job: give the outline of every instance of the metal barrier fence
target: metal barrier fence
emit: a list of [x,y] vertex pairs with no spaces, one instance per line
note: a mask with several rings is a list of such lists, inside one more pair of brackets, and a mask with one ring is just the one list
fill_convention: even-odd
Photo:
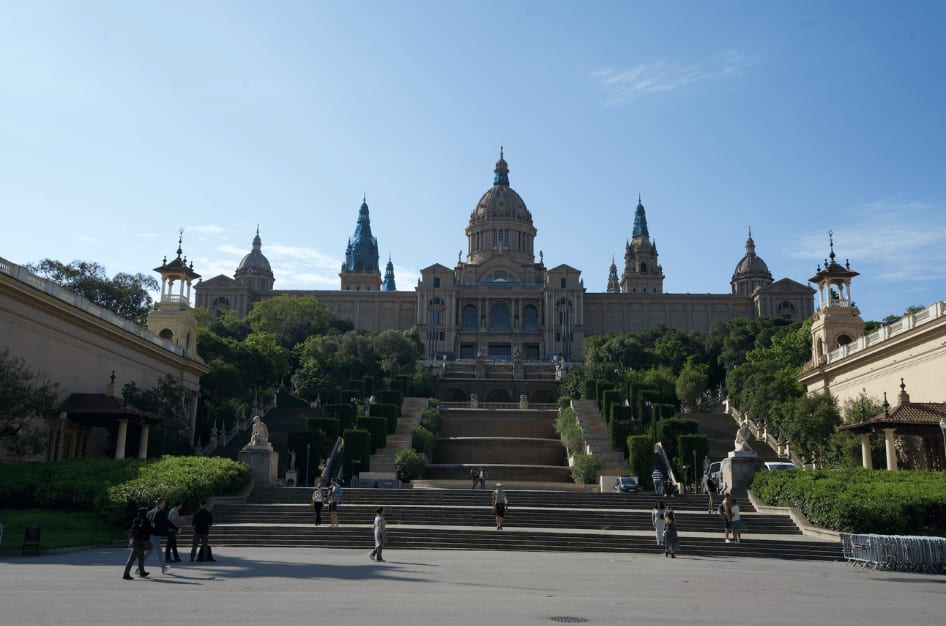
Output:
[[851,534],[841,533],[841,540],[844,557],[852,564],[875,569],[916,572],[939,573],[946,574],[946,538],[932,537],[875,535],[877,534]]

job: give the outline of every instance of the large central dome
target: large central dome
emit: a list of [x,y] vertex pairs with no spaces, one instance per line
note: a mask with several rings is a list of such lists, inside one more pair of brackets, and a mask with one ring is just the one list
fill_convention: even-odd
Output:
[[486,220],[508,220],[532,224],[532,217],[524,202],[517,192],[509,186],[508,171],[508,165],[504,158],[501,150],[500,158],[495,167],[494,184],[479,200],[471,216],[471,225]]
[[537,231],[534,227],[531,214],[520,196],[509,186],[508,167],[501,148],[500,156],[495,168],[494,184],[480,199],[472,213],[466,232],[468,240],[468,263],[481,263],[497,255],[508,256],[518,263],[527,264],[534,263],[533,241]]

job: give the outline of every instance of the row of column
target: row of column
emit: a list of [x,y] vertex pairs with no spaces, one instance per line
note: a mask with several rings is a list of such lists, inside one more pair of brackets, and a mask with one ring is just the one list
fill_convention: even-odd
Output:
[[[114,459],[119,460],[125,458],[125,450],[127,435],[128,419],[119,419],[118,422],[119,427],[117,437],[116,449]],[[147,459],[147,453],[150,425],[146,423],[142,423],[139,444],[138,459]]]
[[[883,428],[884,436],[887,469],[892,471],[898,469],[898,464],[894,439],[894,428]],[[873,465],[871,456],[870,433],[861,433],[862,463],[865,469],[873,469]]]

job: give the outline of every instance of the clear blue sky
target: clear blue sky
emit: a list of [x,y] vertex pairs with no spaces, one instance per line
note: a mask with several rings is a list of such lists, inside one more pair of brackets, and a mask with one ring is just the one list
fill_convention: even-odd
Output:
[[750,226],[759,252],[774,275],[805,283],[828,253],[828,230],[833,230],[837,255],[861,273],[851,291],[866,320],[946,298],[946,36],[946,2],[394,2],[0,2],[0,256],[23,265],[43,258],[95,260],[114,272],[149,272],[176,249],[178,228],[184,228],[184,252],[203,276],[232,275],[258,227],[280,289],[333,289],[364,192],[384,263],[392,256],[400,289],[414,289],[419,269],[438,262],[451,267],[466,244],[464,229],[477,200],[490,185],[501,143],[510,167],[510,180],[531,211],[548,268],[564,263],[579,268],[589,292],[604,291],[612,255],[620,266],[641,192],[670,292],[726,293]]

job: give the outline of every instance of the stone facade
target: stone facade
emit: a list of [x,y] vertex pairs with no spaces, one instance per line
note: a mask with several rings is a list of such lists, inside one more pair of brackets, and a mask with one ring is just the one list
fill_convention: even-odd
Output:
[[615,263],[610,266],[607,293],[587,293],[580,270],[565,264],[547,268],[542,250],[535,256],[536,229],[526,204],[509,183],[509,168],[502,153],[495,167],[493,185],[476,203],[465,232],[467,240],[465,259],[462,250],[454,267],[436,263],[420,270],[419,282],[411,292],[391,290],[395,280],[390,262],[382,284],[377,255],[377,241],[371,234],[367,203],[361,205],[354,237],[349,242],[339,291],[282,291],[256,287],[222,275],[196,285],[196,303],[217,315],[229,309],[244,317],[257,300],[282,294],[313,295],[337,316],[351,321],[357,329],[372,330],[419,328],[428,360],[474,359],[548,361],[557,356],[580,361],[585,337],[608,332],[639,332],[659,324],[685,331],[708,331],[713,322],[724,322],[741,317],[779,316],[795,320],[807,319],[813,312],[813,289],[786,278],[774,282],[764,262],[756,254],[751,232],[743,256],[731,278],[731,294],[664,294],[664,276],[655,241],[651,239],[643,203],[639,200],[620,278]]

